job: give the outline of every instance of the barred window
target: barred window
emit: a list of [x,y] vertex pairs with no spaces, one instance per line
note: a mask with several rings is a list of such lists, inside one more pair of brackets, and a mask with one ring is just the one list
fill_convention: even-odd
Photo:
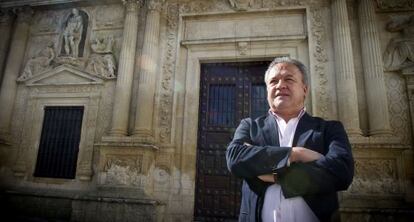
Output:
[[71,179],[75,179],[77,161],[79,149],[82,122],[84,107],[82,106],[49,106],[44,108],[44,118],[42,130],[34,176],[39,177],[62,178]]

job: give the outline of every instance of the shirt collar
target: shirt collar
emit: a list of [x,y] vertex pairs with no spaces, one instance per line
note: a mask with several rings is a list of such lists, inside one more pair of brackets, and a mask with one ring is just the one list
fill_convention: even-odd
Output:
[[[269,108],[269,113],[275,117],[276,117],[277,120],[283,120],[284,122],[284,119],[277,114],[271,110]],[[299,116],[293,117],[299,119],[305,114],[306,110],[306,109],[304,106],[300,111],[298,115]]]

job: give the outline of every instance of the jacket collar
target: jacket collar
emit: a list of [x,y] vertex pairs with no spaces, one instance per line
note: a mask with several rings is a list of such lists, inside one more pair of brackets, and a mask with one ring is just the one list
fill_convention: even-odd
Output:
[[299,122],[296,129],[292,145],[295,146],[304,147],[306,142],[313,132],[316,124],[314,120],[309,114],[305,113],[299,121]]

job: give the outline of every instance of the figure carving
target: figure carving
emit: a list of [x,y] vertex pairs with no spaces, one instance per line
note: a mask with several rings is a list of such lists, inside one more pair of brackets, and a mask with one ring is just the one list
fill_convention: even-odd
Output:
[[395,71],[404,69],[409,68],[414,68],[414,15],[410,15],[412,16],[401,19],[395,19],[388,23],[386,29],[391,32],[400,32],[401,35],[390,40],[388,45],[384,54],[384,63],[386,70],[391,71]]
[[91,44],[91,48],[93,53],[89,59],[86,69],[90,72],[96,75],[109,79],[115,78],[116,63],[113,54],[113,48],[114,40],[113,35],[105,38],[100,37],[96,37],[93,44]]
[[72,8],[72,13],[69,17],[67,21],[67,23],[63,33],[64,41],[64,50],[66,54],[76,58],[79,54],[79,45],[82,37],[83,31],[83,21],[82,17],[79,13],[78,9],[74,8],[73,10]]
[[37,56],[34,56],[30,58],[27,62],[21,75],[18,79],[18,81],[23,81],[31,77],[35,74],[39,73],[46,70],[51,67],[53,60],[55,59],[54,44],[55,43],[51,42],[49,43],[48,43],[47,47],[40,51]]

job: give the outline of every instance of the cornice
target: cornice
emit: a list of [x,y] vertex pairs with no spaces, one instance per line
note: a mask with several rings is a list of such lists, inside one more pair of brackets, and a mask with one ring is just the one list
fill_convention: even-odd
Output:
[[121,0],[98,0],[100,1],[92,0],[1,0],[0,3],[0,8],[18,7],[21,6],[29,6],[33,7],[40,6],[52,6],[68,4],[96,4],[98,1],[100,4],[117,3],[121,3]]

